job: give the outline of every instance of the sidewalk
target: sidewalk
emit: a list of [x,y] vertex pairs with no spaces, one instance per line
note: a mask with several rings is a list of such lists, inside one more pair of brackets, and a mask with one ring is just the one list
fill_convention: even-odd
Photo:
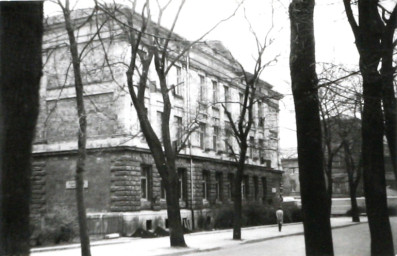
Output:
[[[122,256],[130,254],[144,256],[167,255],[184,255],[195,252],[210,251],[235,246],[246,243],[251,243],[273,239],[281,237],[297,235],[303,234],[303,227],[302,223],[295,223],[291,224],[284,224],[282,232],[278,232],[278,227],[275,225],[262,226],[242,228],[242,240],[238,241],[232,240],[232,229],[215,231],[199,232],[185,235],[185,240],[190,248],[169,248],[169,237],[153,238],[148,239],[136,238],[121,238],[91,242],[91,251],[93,256],[112,255]],[[33,248],[30,255],[44,256],[49,255],[61,256],[80,255],[80,248],[79,244],[71,244],[73,245],[55,246],[51,247]],[[357,225],[357,223],[352,223],[351,218],[347,217],[340,217],[338,218],[331,218],[331,222],[332,228],[338,228],[353,225]],[[361,217],[361,223],[367,222],[366,217]]]

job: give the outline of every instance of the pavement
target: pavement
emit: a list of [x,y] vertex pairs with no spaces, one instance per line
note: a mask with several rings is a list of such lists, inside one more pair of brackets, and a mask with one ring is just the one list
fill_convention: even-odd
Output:
[[[284,224],[281,232],[278,231],[277,225],[270,225],[242,228],[242,240],[232,240],[232,229],[197,232],[185,235],[185,240],[188,246],[187,248],[177,248],[169,246],[169,237],[151,238],[131,238],[123,237],[119,238],[95,241],[91,242],[91,251],[93,256],[108,255],[114,254],[120,256],[133,254],[143,256],[170,255],[185,255],[193,253],[218,250],[243,244],[259,242],[284,237],[294,236],[303,234],[303,227],[302,223],[292,223],[288,224]],[[61,256],[80,255],[80,244],[63,245],[47,247],[31,248],[31,255],[42,256],[52,255],[57,256]],[[331,225],[333,229],[362,224],[367,222],[367,217],[361,217],[361,223],[353,223],[350,217],[338,217],[336,218],[331,218]]]

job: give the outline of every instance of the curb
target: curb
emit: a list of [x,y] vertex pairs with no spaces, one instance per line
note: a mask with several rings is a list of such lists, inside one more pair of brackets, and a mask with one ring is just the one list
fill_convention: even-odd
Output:
[[[299,235],[303,235],[304,233],[305,232],[301,231],[299,232],[298,232],[282,235],[264,238],[255,239],[242,241],[239,243],[234,245],[222,246],[212,248],[200,249],[193,249],[188,251],[169,253],[170,254],[165,254],[162,256],[173,256],[186,255],[196,253],[210,252],[220,250],[226,248],[235,247],[244,244],[258,243],[259,242],[281,238],[295,236]],[[367,221],[363,221],[365,222],[353,223],[346,224],[339,226],[334,227],[331,229],[336,229],[343,228],[351,226],[363,224],[367,223]],[[290,224],[298,224],[296,223],[287,223]],[[268,225],[271,226],[277,226],[275,225]]]
[[[186,250],[178,252],[171,252],[167,254],[161,254],[164,256],[175,256],[184,255],[201,252],[207,252],[219,250],[227,247],[223,246],[216,247],[203,249],[195,248],[180,248]],[[279,235],[263,238],[254,239],[250,240],[242,240],[237,244],[232,246],[237,246],[243,244],[247,244],[256,243],[264,241],[287,237],[300,235],[304,235],[304,231],[294,232],[294,233]],[[32,248],[29,252],[34,253],[74,249],[80,248],[80,243],[59,246],[36,248]],[[91,247],[102,246],[113,244],[119,244],[128,243],[133,240],[137,240],[142,238],[123,238],[123,240],[119,239],[113,241],[109,240],[109,241],[103,240],[96,243],[95,242],[90,245]],[[193,236],[200,235],[212,234],[216,233],[231,232],[232,229],[228,229],[224,230],[220,230],[199,232],[188,234]],[[345,224],[340,226],[332,227],[332,229],[337,229],[367,223],[367,221],[363,221],[358,223],[351,223]],[[276,227],[277,225],[264,225],[260,226],[243,228],[242,230],[247,230],[260,229],[266,227]],[[297,223],[288,223],[283,225],[288,226],[302,224],[301,222]]]

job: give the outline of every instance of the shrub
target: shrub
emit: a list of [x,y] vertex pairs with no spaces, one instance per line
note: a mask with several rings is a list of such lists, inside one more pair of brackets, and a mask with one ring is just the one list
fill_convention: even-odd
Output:
[[302,222],[303,218],[302,217],[301,208],[294,204],[292,204],[283,207],[284,215],[284,223]]
[[200,215],[199,214],[197,221],[197,225],[199,229],[206,230],[211,230],[211,221],[210,216]]
[[233,219],[234,215],[233,208],[232,206],[225,206],[215,211],[214,224],[214,228],[219,229],[223,229],[232,228],[233,226]]
[[[358,210],[359,214],[367,212],[365,211],[367,210],[363,207],[358,206]],[[346,212],[346,216],[352,217],[352,210],[351,208]]]
[[397,216],[397,206],[389,206],[388,208],[388,212],[389,216]]
[[38,246],[43,245],[58,244],[62,242],[70,242],[77,237],[78,233],[78,229],[77,214],[68,207],[56,206],[47,213],[40,219],[36,219],[32,220],[31,229],[31,237],[32,245]]

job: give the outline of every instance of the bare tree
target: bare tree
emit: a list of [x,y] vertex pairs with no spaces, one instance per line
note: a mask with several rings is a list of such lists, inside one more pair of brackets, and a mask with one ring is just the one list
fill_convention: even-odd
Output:
[[31,156],[32,144],[39,107],[39,88],[42,71],[41,48],[43,29],[43,2],[0,2],[0,21],[1,25],[0,42],[0,73],[0,196],[0,255],[29,255],[30,251],[29,208],[31,193]]
[[69,45],[68,45],[72,63],[76,100],[78,123],[78,150],[75,179],[76,183],[76,195],[77,211],[79,227],[79,232],[81,247],[81,252],[83,256],[90,256],[90,241],[87,226],[86,212],[84,200],[84,176],[85,168],[87,136],[87,115],[84,100],[84,86],[81,67],[85,52],[92,43],[95,38],[97,38],[103,25],[107,22],[103,21],[101,25],[88,39],[83,45],[77,40],[75,34],[78,29],[92,20],[92,18],[97,14],[94,8],[92,12],[85,20],[78,24],[71,16],[72,10],[71,11],[69,0],[65,0],[64,4],[61,0],[58,0],[57,3],[62,10]]
[[[190,135],[198,126],[192,125],[177,147],[172,142],[170,122],[172,106],[170,94],[177,85],[169,85],[166,78],[172,68],[189,50],[193,45],[214,29],[222,22],[230,18],[234,14],[218,23],[200,38],[192,42],[184,40],[173,33],[181,11],[186,1],[182,0],[179,4],[170,29],[166,30],[161,26],[163,15],[172,1],[168,1],[163,7],[157,1],[158,18],[156,23],[152,22],[150,1],[145,1],[141,14],[136,13],[137,1],[133,1],[131,9],[121,7],[116,4],[110,6],[97,2],[97,7],[116,21],[123,30],[130,46],[131,55],[126,74],[128,89],[140,123],[140,127],[152,154],[153,158],[166,190],[167,211],[170,229],[170,245],[186,247],[181,220],[178,190],[178,174],[176,164],[176,160],[179,152],[186,144]],[[150,83],[148,75],[153,62],[159,82],[163,105],[161,117],[161,140],[155,131],[147,114],[147,104],[145,100],[146,89]]]
[[390,223],[388,216],[387,205],[385,173],[383,147],[384,126],[382,108],[382,89],[384,85],[382,80],[382,76],[378,70],[378,65],[380,64],[382,56],[382,33],[385,28],[380,14],[378,11],[379,0],[360,0],[357,2],[359,23],[357,23],[354,16],[350,0],[344,0],[344,4],[348,21],[352,29],[356,42],[356,46],[360,56],[360,69],[363,79],[363,93],[364,105],[362,117],[362,150],[363,166],[364,188],[369,226],[371,237],[371,255],[394,255],[394,249]]
[[293,94],[295,106],[297,129],[299,175],[301,190],[302,206],[306,251],[306,255],[333,255],[333,248],[330,222],[329,203],[325,185],[324,172],[324,162],[322,148],[322,136],[319,112],[319,106],[317,86],[318,81],[316,73],[315,50],[313,20],[314,0],[294,0],[290,5],[289,10],[291,25],[291,41],[290,68]]

